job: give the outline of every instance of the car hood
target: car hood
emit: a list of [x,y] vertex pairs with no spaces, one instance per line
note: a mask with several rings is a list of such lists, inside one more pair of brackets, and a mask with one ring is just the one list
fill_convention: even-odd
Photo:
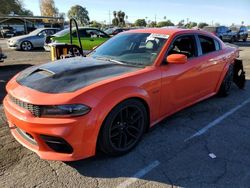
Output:
[[21,85],[37,90],[41,92],[50,93],[64,93],[73,92],[77,90],[85,87],[92,84],[106,79],[118,76],[141,69],[143,69],[139,67],[135,67],[113,63],[108,61],[98,60],[88,57],[76,57],[74,58],[70,58],[57,61],[58,62],[48,63],[43,65],[31,67],[23,71],[17,76],[16,81]]

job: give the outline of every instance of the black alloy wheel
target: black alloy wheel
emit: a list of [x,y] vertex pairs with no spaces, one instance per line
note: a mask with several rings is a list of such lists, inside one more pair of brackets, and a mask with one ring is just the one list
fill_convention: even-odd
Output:
[[126,153],[130,151],[134,147],[135,147],[140,140],[144,132],[148,122],[147,112],[144,105],[138,100],[134,99],[130,99],[123,102],[119,104],[110,112],[105,121],[102,127],[99,137],[98,143],[101,150],[106,153],[113,156],[117,155],[121,155]]

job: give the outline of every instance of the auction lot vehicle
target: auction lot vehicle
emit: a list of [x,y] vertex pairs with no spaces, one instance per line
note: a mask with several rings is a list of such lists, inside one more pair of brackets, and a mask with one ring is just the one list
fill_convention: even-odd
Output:
[[14,28],[7,26],[9,27],[2,27],[1,32],[1,36],[4,38],[8,37],[12,37],[15,36],[16,32]]
[[130,29],[128,28],[120,28],[116,27],[114,28],[110,28],[106,30],[105,29],[105,33],[106,33],[111,36],[117,35],[117,34],[122,32],[127,31]]
[[7,58],[7,57],[4,53],[3,55],[2,48],[0,46],[0,63],[5,61],[3,60]]
[[[83,45],[83,50],[91,50],[95,47],[98,46],[110,38],[111,37],[104,32],[98,29],[94,28],[79,28],[79,36]],[[54,35],[47,37],[45,41],[44,48],[46,51],[50,51],[51,50],[50,46],[54,43],[62,43],[66,44],[69,43],[70,39],[70,29],[68,28],[69,29],[65,29],[59,32]],[[74,27],[73,29],[72,35],[73,39],[72,44],[79,45],[77,35],[76,30]]]
[[236,33],[237,33],[237,41],[242,40],[245,42],[247,41],[248,35],[248,31],[247,27],[243,26],[234,26],[229,28],[231,29],[230,30]]
[[242,61],[237,59],[239,55],[239,49],[225,45],[221,40],[214,35],[207,32],[197,30],[165,29],[160,29],[143,29],[126,31],[117,35],[98,47],[85,57],[77,57],[59,60],[61,63],[51,63],[30,67],[13,77],[9,82],[6,87],[8,93],[3,102],[5,112],[12,135],[23,145],[36,153],[43,159],[69,161],[82,159],[95,155],[97,148],[108,154],[115,156],[127,153],[138,144],[144,132],[166,117],[184,108],[217,94],[228,96],[233,80],[240,88],[244,87],[245,78]]
[[40,28],[33,31],[26,35],[19,36],[10,38],[7,43],[8,47],[12,49],[18,50],[29,51],[35,48],[43,47],[44,45],[45,37],[51,35],[52,35],[59,31],[59,29],[55,28]]
[[237,41],[238,37],[237,36],[237,32],[235,32],[231,31],[228,27],[224,26],[207,26],[202,29],[204,30],[212,33],[218,37],[223,41],[226,42],[233,42]]

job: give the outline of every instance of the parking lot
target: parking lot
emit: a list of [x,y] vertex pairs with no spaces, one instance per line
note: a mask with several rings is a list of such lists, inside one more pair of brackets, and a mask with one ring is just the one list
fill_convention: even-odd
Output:
[[[87,188],[99,187],[116,188],[129,187],[249,187],[250,183],[250,112],[250,41],[246,42],[240,42],[236,43],[240,48],[240,54],[243,61],[247,77],[247,81],[245,90],[240,90],[234,86],[230,95],[226,98],[214,97],[188,108],[164,120],[157,125],[145,135],[140,143],[133,151],[126,155],[119,157],[108,157],[101,154],[91,158],[74,162],[68,162],[48,161],[42,160],[34,153],[20,145],[10,134],[3,111],[2,105],[0,105],[0,187],[82,187]],[[48,62],[50,59],[50,54],[40,49],[30,52],[14,51],[7,49],[6,40],[0,40],[0,44],[4,52],[8,57],[4,63],[0,64],[0,102],[6,94],[4,87],[8,80],[19,71],[31,65]]]

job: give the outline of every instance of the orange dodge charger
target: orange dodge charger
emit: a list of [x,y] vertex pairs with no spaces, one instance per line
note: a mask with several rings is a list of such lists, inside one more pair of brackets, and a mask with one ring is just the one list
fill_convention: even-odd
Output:
[[45,64],[31,67],[14,76],[7,85],[7,95],[4,100],[4,108],[12,135],[23,145],[36,153],[43,159],[69,161],[82,159],[95,155],[97,148],[109,155],[120,155],[126,153],[136,146],[146,131],[166,117],[182,109],[218,93],[225,96],[229,94],[230,86],[234,82],[243,89],[245,77],[241,60],[238,60],[239,52],[236,48],[225,45],[220,39],[213,35],[203,31],[195,30],[169,29],[140,29],[120,33],[97,48],[85,57],[77,57],[59,60],[58,62]]

